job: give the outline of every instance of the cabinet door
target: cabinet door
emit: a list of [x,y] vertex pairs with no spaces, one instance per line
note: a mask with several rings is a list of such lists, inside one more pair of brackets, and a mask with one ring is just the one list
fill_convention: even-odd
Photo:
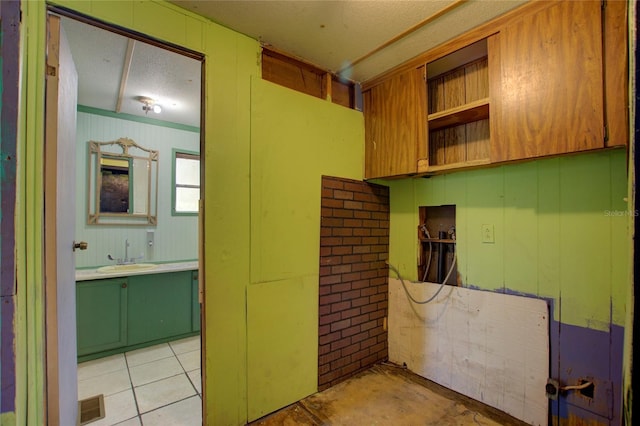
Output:
[[78,356],[80,356],[125,346],[127,345],[127,278],[119,278],[111,279],[78,282],[76,286],[77,340]]
[[522,18],[499,33],[499,74],[491,77],[491,97],[492,143],[492,162],[503,161],[581,151],[604,147],[602,41],[601,3],[593,1],[564,1]]
[[200,309],[199,296],[199,290],[198,271],[192,271],[192,331],[200,331],[201,327]]
[[128,344],[132,345],[170,337],[190,333],[192,324],[192,278],[191,271],[176,272],[133,276],[129,277],[128,302]]
[[426,146],[426,84],[424,80],[424,66],[395,76],[364,92],[365,146],[365,178],[388,177],[415,173],[417,169],[418,151],[418,146]]

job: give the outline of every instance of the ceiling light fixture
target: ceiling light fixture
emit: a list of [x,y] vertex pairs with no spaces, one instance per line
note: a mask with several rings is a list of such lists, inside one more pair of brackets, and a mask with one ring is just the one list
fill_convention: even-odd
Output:
[[154,112],[155,113],[159,113],[163,110],[162,109],[159,105],[156,104],[154,99],[147,97],[143,96],[139,96],[137,99],[143,104],[142,108],[146,115],[150,111]]

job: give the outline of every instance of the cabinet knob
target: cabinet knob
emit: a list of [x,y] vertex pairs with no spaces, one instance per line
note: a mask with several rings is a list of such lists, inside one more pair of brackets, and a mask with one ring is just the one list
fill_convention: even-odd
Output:
[[127,283],[122,283],[121,286],[123,289],[127,288]]

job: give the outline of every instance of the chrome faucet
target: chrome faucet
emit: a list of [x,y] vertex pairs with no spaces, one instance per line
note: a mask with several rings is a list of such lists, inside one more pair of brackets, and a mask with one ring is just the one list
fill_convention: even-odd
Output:
[[124,258],[120,258],[114,259],[109,253],[107,256],[109,260],[116,261],[116,264],[132,264],[136,262],[136,260],[142,259],[145,256],[141,253],[142,254],[138,257],[133,257],[129,258],[128,255],[128,249],[130,246],[128,239],[125,239],[125,253]]

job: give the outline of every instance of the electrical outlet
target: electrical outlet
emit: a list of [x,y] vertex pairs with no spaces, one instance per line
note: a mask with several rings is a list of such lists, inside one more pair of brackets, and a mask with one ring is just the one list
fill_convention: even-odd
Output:
[[481,238],[483,243],[493,243],[495,242],[494,235],[494,226],[490,224],[484,224],[482,225],[481,226]]

